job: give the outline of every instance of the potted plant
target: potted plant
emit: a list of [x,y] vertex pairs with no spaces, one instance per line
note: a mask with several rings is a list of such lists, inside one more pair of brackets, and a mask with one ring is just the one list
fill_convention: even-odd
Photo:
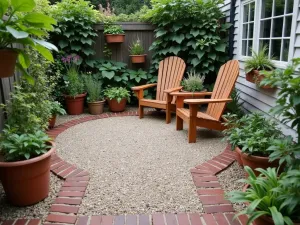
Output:
[[[41,13],[31,12],[35,6],[35,1],[33,0],[12,1],[6,0],[1,0],[0,5],[0,68],[1,71],[0,78],[8,77],[13,75],[15,69],[17,56],[19,60],[17,66],[22,72],[27,79],[34,80],[27,74],[26,70],[30,64],[30,59],[28,54],[25,50],[27,45],[36,50],[45,58],[53,62],[53,58],[50,50],[58,50],[55,46],[41,38],[47,33],[45,32],[53,30],[52,25],[57,23],[54,19]],[[18,44],[23,46],[23,49],[18,48]]]
[[[232,147],[237,153],[237,160],[244,166],[248,166],[253,169],[260,168],[266,168],[274,166],[276,167],[279,165],[277,160],[269,163],[269,155],[272,153],[267,150],[271,145],[271,144],[274,139],[282,137],[282,133],[277,128],[277,124],[273,121],[267,119],[257,112],[252,114],[248,114],[239,119],[236,115],[226,117],[227,121],[225,124],[228,128],[224,132],[225,138]],[[238,158],[240,154],[241,159]]]
[[81,58],[78,55],[72,54],[62,58],[62,62],[63,62],[65,66],[67,71],[67,75],[65,78],[65,82],[66,86],[65,89],[66,93],[64,96],[66,103],[67,109],[67,113],[70,115],[78,115],[83,113],[84,109],[84,102],[86,95],[86,93],[84,93],[84,84],[81,79],[78,69],[81,62]]
[[57,101],[52,101],[50,102],[51,108],[51,115],[52,115],[50,119],[49,118],[49,122],[48,129],[50,129],[54,128],[56,121],[57,115],[65,115],[66,113],[66,112],[62,107],[62,105]]
[[144,49],[142,44],[140,40],[138,39],[134,42],[133,42],[129,49],[131,59],[132,63],[145,63],[146,58],[146,54],[144,54]]
[[183,79],[182,83],[183,89],[182,87],[182,91],[187,92],[200,92],[205,91],[204,89],[204,85],[203,85],[205,78],[205,76],[202,76],[198,74],[194,71],[193,71],[186,73],[188,74],[188,78]]
[[[272,59],[273,58],[269,59],[268,54],[268,50],[267,46],[263,46],[263,47],[258,53],[254,51],[252,51],[253,56],[249,59],[246,60],[245,63],[246,80],[250,82],[255,83],[260,86],[260,82],[265,78],[265,74],[261,71],[272,71],[275,67],[274,62],[273,64]],[[266,85],[260,87],[264,88],[273,88],[270,86]]]
[[106,98],[108,102],[110,111],[115,112],[120,112],[125,110],[126,105],[127,101],[130,102],[130,93],[126,88],[120,87],[110,87],[105,90],[104,95]]
[[107,43],[123,43],[125,39],[125,35],[123,30],[121,26],[120,25],[116,25],[108,24],[104,26],[104,32],[106,39]]
[[300,195],[299,191],[300,185],[300,170],[289,170],[279,175],[277,168],[257,169],[260,175],[256,176],[252,169],[246,166],[245,169],[248,175],[248,178],[242,181],[247,184],[244,191],[236,191],[228,193],[228,199],[233,202],[238,203],[247,203],[247,208],[238,214],[237,213],[236,217],[242,214],[247,214],[249,217],[247,225],[253,222],[257,225],[300,225]]
[[102,92],[102,81],[98,80],[93,78],[91,74],[90,74],[85,77],[85,85],[88,95],[87,99],[88,105],[89,110],[90,114],[94,115],[98,115],[102,113],[103,113],[103,111],[105,100],[103,99]]

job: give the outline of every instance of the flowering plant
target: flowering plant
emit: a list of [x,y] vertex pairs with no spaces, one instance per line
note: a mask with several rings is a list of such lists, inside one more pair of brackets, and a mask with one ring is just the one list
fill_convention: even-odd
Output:
[[69,55],[68,55],[64,57],[62,57],[61,61],[62,61],[67,71],[68,74],[71,71],[76,71],[78,73],[81,62],[82,64],[82,59],[79,55],[73,54]]

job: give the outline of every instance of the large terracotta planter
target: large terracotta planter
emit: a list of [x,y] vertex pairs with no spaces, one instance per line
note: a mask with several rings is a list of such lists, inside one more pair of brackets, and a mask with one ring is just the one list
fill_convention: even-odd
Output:
[[146,59],[146,54],[142,55],[130,55],[132,63],[135,64],[141,63],[145,63]]
[[236,159],[239,165],[242,166],[243,166],[243,163],[241,157],[241,153],[242,153],[240,148],[238,147],[236,147],[235,150]]
[[53,142],[48,144],[53,146],[48,152],[40,156],[27,160],[15,162],[6,162],[0,161],[0,178],[5,192],[8,199],[13,205],[20,206],[26,206],[35,204],[39,202],[47,197],[49,192],[50,174],[50,162],[51,156],[55,150]]
[[108,43],[123,43],[125,40],[125,34],[105,34],[107,44]]
[[10,77],[13,76],[15,69],[18,53],[10,49],[0,49],[0,78]]
[[241,157],[243,165],[244,166],[248,166],[253,170],[256,175],[257,175],[261,174],[257,171],[255,169],[259,168],[266,169],[269,167],[277,167],[279,166],[279,162],[277,161],[269,162],[269,157],[264,157],[249,155],[242,152],[241,153]]
[[99,101],[95,102],[92,102],[88,103],[88,106],[90,114],[94,115],[98,115],[103,113],[103,110],[105,101]]
[[[248,73],[246,73],[246,80],[252,83],[255,83],[259,85],[260,83],[265,77],[263,74],[259,74],[261,73],[257,70],[253,70]],[[260,86],[260,88],[268,89],[272,89],[275,88],[270,86],[270,85],[266,85],[264,86]]]
[[75,96],[76,97],[66,95],[64,96],[65,98],[67,109],[67,113],[70,115],[78,115],[83,113],[84,109],[84,102],[86,95],[86,93]]
[[56,115],[52,115],[52,116],[49,120],[49,121],[48,129],[53,129],[55,125],[56,121],[56,117],[58,117]]
[[110,111],[115,112],[120,112],[124,111],[126,107],[127,99],[125,98],[123,99],[118,103],[116,99],[112,99],[112,100],[107,99]]

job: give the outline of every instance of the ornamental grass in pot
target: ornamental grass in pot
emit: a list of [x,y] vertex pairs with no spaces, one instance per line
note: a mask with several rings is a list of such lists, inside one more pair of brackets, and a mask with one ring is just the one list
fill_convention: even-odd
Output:
[[[184,92],[194,92],[192,93],[199,92],[203,92],[207,90],[204,90],[204,84],[205,76],[200,76],[202,75],[198,74],[194,71],[191,71],[187,73],[188,75],[188,77],[183,79],[182,83],[181,84],[183,87],[181,91]],[[198,97],[196,98],[200,98],[202,97]]]
[[274,63],[272,62],[273,58],[270,59],[268,55],[268,50],[267,46],[263,46],[263,48],[258,52],[252,51],[252,56],[251,58],[246,60],[245,63],[246,80],[250,82],[255,83],[259,86],[263,88],[272,88],[271,86],[267,85],[260,85],[261,81],[265,78],[265,74],[264,71],[272,71],[275,67]]
[[130,93],[126,88],[120,87],[110,87],[112,88],[108,88],[104,91],[104,95],[106,98],[107,99],[110,111],[115,112],[121,112],[125,110],[127,101],[130,102]]
[[235,218],[240,215],[245,214],[249,216],[247,223],[247,225],[253,222],[257,225],[300,225],[300,191],[299,193],[300,185],[300,168],[296,169],[289,169],[285,172],[279,174],[277,168],[257,169],[258,177],[250,167],[246,166],[245,169],[248,175],[247,179],[242,180],[243,184],[248,184],[244,191],[235,191],[231,192],[227,195],[229,200],[235,203],[246,203],[246,209],[236,215]]
[[82,60],[78,55],[72,54],[62,58],[62,62],[63,62],[66,68],[67,73],[65,77],[64,76],[65,82],[65,93],[64,97],[66,102],[67,109],[67,113],[70,115],[78,115],[83,113],[84,109],[84,102],[86,95],[84,91],[84,84],[82,79],[80,75],[79,74],[79,67],[82,61]]
[[145,63],[146,59],[146,54],[144,54],[144,49],[142,43],[139,38],[134,42],[133,42],[129,49],[131,60],[131,62],[135,64],[136,63]]
[[119,25],[105,24],[104,27],[104,32],[107,44],[108,43],[123,43],[125,40],[125,35],[123,30],[121,26]]
[[54,128],[56,121],[57,115],[65,115],[66,113],[66,112],[63,108],[61,104],[57,101],[54,101],[50,102],[51,111],[51,115],[53,115],[49,118],[49,122],[48,129],[50,129]]
[[[50,50],[58,50],[55,46],[45,41],[42,37],[46,36],[46,32],[53,30],[53,25],[57,22],[52,18],[40,13],[33,12],[33,10],[36,5],[34,0],[11,1],[7,0],[1,0],[0,3],[0,69],[0,78],[9,77],[13,75],[15,70],[15,66],[23,72],[24,77],[32,81],[32,77],[27,74],[27,69],[30,64],[30,55],[25,51],[26,47],[31,47],[37,51],[45,58],[51,61],[54,61]],[[22,45],[24,48],[18,48],[18,45]],[[16,61],[18,57],[18,63]]]
[[105,101],[102,94],[102,81],[95,78],[90,74],[87,74],[85,78],[85,85],[87,92],[88,96],[87,98],[88,106],[90,114],[94,115],[98,115],[103,113],[103,112]]

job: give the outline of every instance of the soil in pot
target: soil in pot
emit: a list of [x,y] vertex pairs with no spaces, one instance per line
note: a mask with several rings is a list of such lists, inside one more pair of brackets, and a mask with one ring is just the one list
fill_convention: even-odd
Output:
[[123,43],[125,40],[125,34],[107,34],[105,35],[106,39],[106,42],[109,43]]
[[18,53],[12,50],[8,49],[3,49],[1,50],[0,51],[0,78],[10,77],[13,76],[15,69]]
[[49,120],[49,121],[48,129],[53,129],[55,125],[56,121],[56,117],[58,117],[56,115],[52,115],[52,116]]
[[92,102],[88,103],[88,106],[90,114],[94,115],[98,115],[103,113],[103,110],[105,101],[99,101],[95,102]]
[[118,103],[119,102],[115,99],[110,99],[112,100],[107,99],[109,106],[110,111],[115,112],[120,112],[124,111],[126,107],[127,99],[123,99]]
[[146,59],[146,55],[130,55],[132,63],[136,64],[139,63],[145,63]]
[[85,93],[75,96],[76,97],[66,95],[64,96],[66,101],[67,111],[68,114],[71,115],[78,115],[83,113],[84,109],[84,102],[86,94],[87,93]]
[[0,178],[7,197],[10,202],[14,205],[19,206],[26,206],[35,204],[41,201],[47,197],[49,192],[50,174],[50,163],[51,155],[55,153],[54,143],[48,143],[52,145],[52,147],[48,152],[40,156],[27,160],[15,162],[3,162],[3,160],[0,161]]

